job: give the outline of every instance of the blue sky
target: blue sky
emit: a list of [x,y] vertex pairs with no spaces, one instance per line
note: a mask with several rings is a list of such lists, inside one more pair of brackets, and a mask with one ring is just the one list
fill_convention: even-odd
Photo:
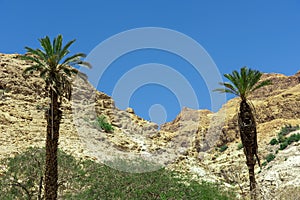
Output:
[[[61,33],[66,41],[76,38],[76,43],[71,47],[72,52],[82,52],[89,54],[97,45],[116,34],[132,29],[146,27],[161,27],[177,31],[184,34],[198,42],[207,52],[213,60],[221,74],[228,73],[243,66],[247,66],[268,73],[273,72],[291,75],[297,72],[300,66],[300,2],[296,0],[284,1],[248,1],[238,0],[218,1],[214,0],[210,1],[192,0],[184,2],[177,0],[156,0],[146,1],[136,0],[118,1],[114,0],[108,1],[34,1],[0,0],[1,11],[0,16],[0,53],[24,53],[24,47],[29,46],[35,48],[39,47],[37,39],[48,35],[53,37]],[[150,63],[160,63],[176,69],[180,73],[190,82],[197,96],[199,103],[198,108],[212,109],[210,94],[202,77],[197,74],[190,63],[174,54],[156,49],[145,49],[131,52],[121,56],[111,64],[103,75],[98,85],[98,89],[112,95],[115,84],[128,71],[138,65]],[[145,84],[135,91],[129,98],[129,106],[134,108],[136,113],[145,118],[160,123],[174,119],[180,110],[180,97],[176,96],[169,88],[156,84]],[[120,104],[116,101],[117,106]],[[96,68],[100,66],[92,66]]]

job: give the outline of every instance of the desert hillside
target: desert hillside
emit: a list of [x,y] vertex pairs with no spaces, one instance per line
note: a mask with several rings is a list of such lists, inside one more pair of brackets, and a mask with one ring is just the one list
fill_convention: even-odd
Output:
[[[129,108],[124,111],[115,107],[113,99],[107,95],[95,90],[89,83],[77,78],[74,83],[74,91],[70,102],[65,101],[63,105],[63,119],[61,125],[59,147],[77,158],[92,159],[99,162],[106,162],[119,157],[133,159],[140,158],[147,159],[156,163],[158,167],[165,166],[170,169],[185,173],[191,173],[197,180],[223,181],[241,193],[248,190],[247,169],[242,149],[238,147],[240,142],[237,121],[237,111],[239,100],[235,98],[227,102],[218,112],[214,113],[208,110],[193,110],[185,107],[174,121],[164,124],[158,131],[158,125],[136,116],[133,109]],[[273,145],[269,144],[278,134],[285,125],[295,126],[300,125],[300,71],[291,77],[280,74],[264,74],[262,79],[272,79],[272,85],[257,90],[250,98],[255,108],[256,119],[258,126],[258,134],[259,156],[265,164],[261,169],[257,166],[256,173],[261,196],[266,199],[282,198],[288,192],[300,188],[300,142],[293,142],[280,151],[280,144]],[[18,154],[29,147],[36,146],[40,147],[44,146],[45,138],[46,122],[44,114],[49,102],[45,94],[42,80],[35,74],[23,76],[22,72],[30,63],[19,59],[18,54],[0,54],[0,159]],[[95,127],[93,123],[100,116],[104,116],[113,127],[114,131],[110,133]],[[266,157],[270,154],[275,155],[274,161],[266,162]],[[130,171],[144,170],[127,168],[121,170]],[[300,131],[296,130],[284,137],[299,133]],[[120,166],[111,166],[117,168]]]

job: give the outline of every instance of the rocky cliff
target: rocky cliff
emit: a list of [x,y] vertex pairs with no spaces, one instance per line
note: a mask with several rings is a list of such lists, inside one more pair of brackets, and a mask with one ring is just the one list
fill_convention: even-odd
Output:
[[[136,172],[154,170],[162,166],[185,173],[191,173],[197,179],[204,179],[214,181],[223,180],[240,192],[248,190],[247,170],[242,149],[237,150],[240,142],[237,124],[237,111],[239,99],[235,98],[228,101],[217,113],[213,113],[208,110],[193,110],[185,107],[174,121],[162,125],[159,131],[156,124],[147,121],[134,114],[134,110],[130,108],[124,111],[115,107],[113,99],[107,95],[95,90],[88,82],[75,78],[73,90],[72,101],[63,103],[63,119],[61,125],[59,147],[78,158],[91,159],[107,163],[116,158],[135,159],[144,159],[157,163],[156,167],[151,169],[134,168],[130,167],[122,170]],[[262,161],[270,153],[276,155],[275,159],[262,168],[257,167],[257,175],[259,186],[262,196],[266,199],[284,198],[284,192],[300,187],[300,142],[293,143],[283,150],[277,152],[278,146],[269,145],[270,140],[276,137],[281,128],[287,124],[300,125],[300,71],[292,77],[279,74],[264,74],[262,79],[272,79],[273,85],[257,90],[250,98],[255,110],[258,132],[259,155]],[[32,146],[44,146],[45,139],[46,123],[44,113],[49,104],[49,100],[46,96],[42,81],[37,74],[23,75],[22,71],[31,64],[19,59],[18,54],[0,54],[0,158],[12,156],[21,152],[26,148]],[[95,125],[98,116],[105,116],[108,122],[112,124],[114,129],[113,133],[107,133]],[[225,146],[229,147],[221,153],[220,148]],[[112,165],[112,167],[119,168],[121,167]]]
[[[280,193],[288,191],[283,188],[287,188],[291,192],[295,187],[299,189],[299,168],[300,164],[299,160],[300,146],[299,142],[292,145],[287,149],[279,152],[269,143],[272,138],[276,138],[278,133],[283,126],[290,124],[295,126],[300,124],[300,71],[292,76],[287,76],[280,74],[263,74],[262,80],[270,79],[273,84],[257,90],[250,98],[255,110],[258,132],[259,156],[263,162],[268,154],[272,154],[276,155],[275,161],[268,164],[268,167],[257,168],[256,170],[261,189],[262,195],[267,199],[276,199],[276,191]],[[174,121],[167,123],[162,126],[162,131],[179,132],[185,127],[191,135],[194,135],[193,145],[187,152],[187,159],[193,159],[194,162],[184,160],[178,162],[178,166],[187,166],[184,170],[198,173],[205,176],[206,172],[195,170],[199,165],[198,162],[207,167],[206,170],[214,174],[218,177],[223,177],[227,182],[231,182],[242,188],[247,188],[247,168],[245,164],[245,160],[242,149],[237,150],[240,143],[237,119],[237,115],[239,103],[239,99],[235,98],[228,101],[217,113],[212,113],[204,110],[200,111],[199,110],[183,109]],[[228,149],[221,154],[217,147],[221,147],[228,146]],[[208,147],[214,147],[207,151]],[[282,196],[278,199],[284,199]]]

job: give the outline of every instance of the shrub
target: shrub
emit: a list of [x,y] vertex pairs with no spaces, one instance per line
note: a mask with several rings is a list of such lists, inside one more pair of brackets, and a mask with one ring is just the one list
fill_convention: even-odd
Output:
[[275,155],[271,153],[267,155],[265,159],[266,159],[267,162],[270,162],[275,159]]
[[278,149],[282,150],[286,148],[286,147],[294,142],[298,142],[300,139],[300,134],[299,133],[295,134],[294,134],[287,138],[285,136],[284,139],[282,139],[280,143],[280,148]]
[[220,153],[221,152],[224,152],[228,147],[226,144],[222,146],[219,148]]
[[281,143],[285,142],[287,138],[286,137],[282,135],[278,135],[278,142]]
[[294,134],[290,136],[287,140],[288,144],[290,144],[294,142],[298,142],[300,139],[300,134],[298,133],[299,134]]
[[287,137],[287,141],[288,145],[292,144],[294,142],[294,138],[293,137],[289,137],[288,139]]
[[284,149],[288,146],[288,142],[286,141],[284,141],[284,142],[280,144],[280,146],[279,150],[283,150]]
[[293,126],[290,124],[289,125],[285,125],[285,126],[281,128],[281,130],[278,135],[283,135],[284,136],[293,131],[299,130],[300,129],[299,125]]
[[239,143],[237,149],[239,150],[243,148],[243,144],[241,143]]
[[108,123],[105,116],[101,115],[102,116],[98,116],[96,120],[96,126],[100,128],[106,132],[108,133],[113,132],[114,129],[110,123]]
[[268,143],[271,145],[275,145],[279,143],[277,139],[275,138],[274,138]]
[[264,161],[262,164],[262,166],[266,166],[267,165],[267,161]]

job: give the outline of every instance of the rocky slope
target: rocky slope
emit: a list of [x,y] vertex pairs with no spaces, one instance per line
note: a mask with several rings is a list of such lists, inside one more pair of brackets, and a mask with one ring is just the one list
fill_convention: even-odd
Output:
[[[237,127],[237,109],[239,100],[235,98],[227,102],[216,114],[206,110],[193,110],[185,107],[174,121],[162,125],[159,131],[156,124],[146,121],[135,115],[133,109],[129,108],[125,111],[115,108],[113,99],[105,94],[95,90],[90,84],[79,79],[74,79],[74,89],[71,102],[63,102],[63,119],[61,125],[60,148],[79,158],[89,158],[101,162],[110,163],[111,166],[124,171],[139,172],[154,170],[162,166],[166,166],[171,169],[191,173],[195,178],[214,181],[221,180],[230,184],[239,191],[248,191],[247,171],[243,151],[237,149],[239,142],[239,133]],[[284,199],[284,192],[300,187],[300,143],[293,143],[283,150],[276,153],[276,147],[269,145],[269,141],[276,137],[281,127],[287,124],[295,125],[300,124],[300,72],[292,76],[286,76],[279,74],[264,74],[262,79],[271,79],[274,84],[256,91],[250,98],[256,110],[258,129],[259,155],[263,163],[266,155],[271,153],[277,154],[275,159],[261,169],[257,167],[257,176],[262,198],[269,199]],[[36,74],[22,75],[22,71],[31,64],[19,59],[17,54],[0,54],[0,158],[12,156],[21,152],[26,148],[32,146],[44,146],[46,124],[44,112],[49,103],[43,87],[43,82]],[[120,158],[134,160],[144,159],[156,163],[150,168],[142,168],[138,165],[127,167],[111,164],[112,160]],[[98,116],[105,116],[114,129],[113,133],[107,133],[94,125]],[[229,148],[221,153],[218,148],[226,144]]]
[[[167,123],[162,126],[162,130],[175,133],[179,133],[184,130],[194,137],[193,145],[188,149],[187,154],[188,161],[184,160],[178,162],[177,166],[185,166],[185,171],[195,172],[199,177],[199,173],[204,176],[209,173],[221,177],[228,182],[234,183],[237,188],[241,188],[246,191],[248,186],[247,178],[248,174],[244,156],[242,149],[238,150],[237,149],[240,142],[237,121],[237,116],[239,101],[238,97],[230,100],[216,113],[211,113],[210,111],[183,109],[174,121]],[[261,192],[265,199],[275,199],[275,193],[285,191],[281,188],[292,186],[299,189],[300,185],[296,180],[300,180],[299,171],[299,158],[300,148],[299,143],[294,144],[277,154],[275,149],[269,143],[272,138],[276,138],[278,133],[283,126],[290,124],[295,126],[300,124],[300,71],[293,76],[286,76],[279,74],[264,74],[261,80],[271,79],[273,85],[257,90],[250,98],[255,109],[258,132],[259,156],[264,163],[264,158],[270,153],[276,154],[275,161],[266,167],[259,168],[258,165],[256,170]],[[220,147],[224,145],[228,146],[228,149],[222,153],[212,147]],[[197,166],[201,166],[199,163],[207,167],[205,172],[197,170]],[[272,177],[272,171],[275,171],[276,177]],[[281,179],[282,176],[289,177],[285,179]],[[288,163],[286,159],[291,160]]]
[[[286,76],[279,74],[264,74],[261,80],[271,79],[273,85],[257,90],[250,98],[255,109],[258,132],[259,156],[263,163],[265,157],[271,153],[276,155],[275,161],[260,169],[258,165],[256,170],[261,194],[266,199],[276,199],[277,193],[287,192],[284,188],[289,187],[290,191],[296,188],[300,188],[299,179],[300,162],[299,160],[300,146],[299,142],[276,154],[278,147],[273,147],[269,143],[272,138],[276,138],[278,133],[283,126],[290,124],[294,126],[300,124],[300,72],[292,76]],[[240,142],[237,121],[238,104],[240,99],[236,98],[228,101],[216,114],[209,111],[203,111],[187,109],[183,109],[174,121],[168,123],[162,126],[162,130],[177,133],[181,132],[184,129],[194,136],[193,144],[188,150],[187,157],[189,161],[179,161],[177,166],[185,166],[185,171],[195,172],[199,177],[199,173],[204,176],[209,173],[215,174],[217,177],[221,177],[227,182],[235,184],[237,188],[241,188],[246,191],[248,186],[247,178],[248,174],[244,156],[242,149],[238,150],[237,149]],[[221,147],[224,145],[228,146],[228,149],[222,153],[212,147]],[[207,167],[205,172],[198,169],[199,163]],[[279,199],[285,199],[281,195]]]

